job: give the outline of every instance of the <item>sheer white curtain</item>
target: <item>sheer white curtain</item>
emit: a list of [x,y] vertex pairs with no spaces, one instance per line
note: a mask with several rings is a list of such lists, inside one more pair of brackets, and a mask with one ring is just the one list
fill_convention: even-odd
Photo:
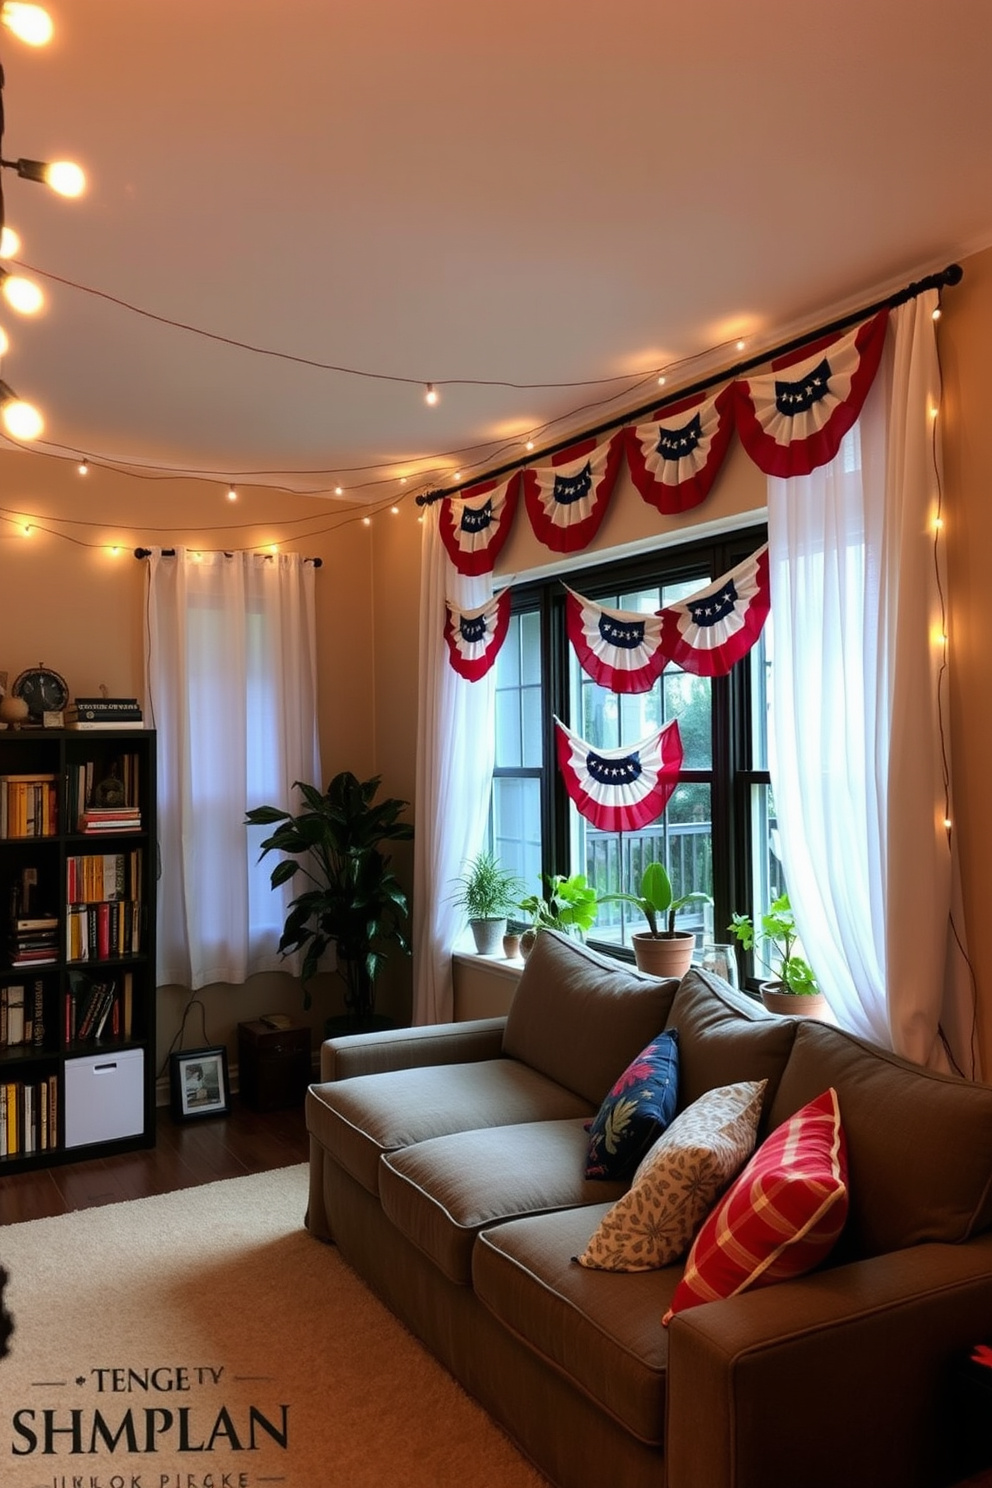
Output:
[[770,766],[787,883],[807,952],[840,1024],[919,1063],[975,1073],[967,1039],[969,990],[959,905],[951,928],[953,844],[944,824],[949,800],[949,756],[943,647],[943,550],[933,531],[939,493],[939,454],[934,417],[940,390],[933,318],[935,292],[894,309],[881,368],[860,418],[832,462],[805,478],[769,479],[768,504],[774,650]]
[[450,902],[454,880],[468,859],[484,846],[495,753],[495,667],[481,680],[472,683],[457,675],[449,663],[443,632],[446,599],[463,610],[483,605],[492,593],[491,575],[469,578],[458,574],[447,556],[439,531],[437,502],[426,510],[422,525],[418,737],[413,927],[414,981],[413,1021],[416,1025],[449,1020],[453,1014],[451,951],[461,918]]
[[270,887],[271,859],[256,863],[265,829],[244,826],[245,810],[264,804],[299,810],[294,782],[321,783],[316,716],[314,567],[295,555],[190,553],[180,547],[171,558],[154,549],[148,561],[146,616],[146,693],[157,740],[160,856],[158,980],[195,989],[212,982],[240,983],[257,971],[293,968],[276,950],[292,888],[274,892]]

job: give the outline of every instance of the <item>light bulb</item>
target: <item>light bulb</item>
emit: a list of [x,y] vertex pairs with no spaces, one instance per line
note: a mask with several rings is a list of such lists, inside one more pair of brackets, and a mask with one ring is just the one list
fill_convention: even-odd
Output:
[[741,338],[736,341],[736,349],[740,352],[745,349],[746,344],[745,339]]
[[2,277],[0,291],[12,308],[23,314],[29,315],[39,312],[44,302],[44,298],[40,289],[34,282],[21,276],[0,270]]
[[343,489],[340,485],[336,485],[334,489],[334,494],[337,496],[343,496]]
[[50,164],[45,171],[45,183],[58,194],[71,198],[80,196],[86,188],[85,174],[77,164],[67,161],[58,161]]
[[371,518],[367,516],[362,518],[363,525],[367,527],[371,525]]
[[20,441],[29,441],[38,438],[44,428],[42,416],[34,406],[15,396],[5,398],[0,407],[0,418],[9,435]]
[[658,386],[664,386],[666,383],[666,378],[664,375],[660,375],[657,380]]
[[0,358],[9,350],[9,339],[4,329],[0,326]]
[[237,500],[237,492],[235,487],[232,483],[227,492],[227,499],[232,502]]
[[534,448],[534,442],[532,439],[528,439],[525,446],[528,451],[532,451]]
[[88,475],[88,463],[84,458],[77,467],[79,475],[84,476]]
[[30,45],[39,46],[46,44],[52,38],[53,26],[50,17],[42,7],[36,4],[22,3],[18,0],[5,0],[0,13],[0,21],[21,40]]
[[439,396],[432,382],[426,385],[425,400],[429,406],[433,406],[437,404]]
[[390,508],[392,515],[398,515],[400,510],[398,506],[394,505]]
[[10,227],[4,226],[0,235],[0,258],[5,259],[15,257],[20,250],[21,244],[18,234]]

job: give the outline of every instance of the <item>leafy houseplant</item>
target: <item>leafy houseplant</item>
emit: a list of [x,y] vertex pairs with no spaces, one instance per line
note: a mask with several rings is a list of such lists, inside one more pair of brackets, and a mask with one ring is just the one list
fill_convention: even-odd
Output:
[[464,911],[475,938],[477,951],[481,954],[492,954],[499,945],[505,932],[507,917],[517,906],[517,897],[522,886],[516,875],[502,867],[495,854],[484,850],[468,863],[462,875],[456,880],[457,890],[452,902]]
[[292,900],[279,944],[282,955],[303,950],[301,977],[306,1009],[312,1002],[307,983],[316,974],[320,957],[331,942],[336,946],[337,970],[345,985],[345,1007],[358,1027],[369,1025],[374,1010],[376,978],[387,956],[383,947],[391,941],[405,952],[410,950],[405,933],[409,902],[379,845],[384,841],[411,840],[414,826],[398,819],[409,803],[395,798],[374,802],[381,776],[361,782],[350,771],[336,774],[323,794],[313,786],[296,782],[307,809],[297,815],[267,805],[248,811],[246,822],[277,827],[262,843],[261,857],[273,850],[295,856],[299,861],[282,860],[270,873],[273,889],[302,872],[312,885]]
[[522,937],[521,948],[526,955],[537,932],[547,928],[582,935],[591,928],[596,918],[598,907],[597,891],[582,874],[566,875],[542,875],[543,893],[529,895],[519,901],[518,908],[531,919],[531,927]]
[[691,902],[711,903],[710,895],[695,890],[676,899],[669,873],[661,862],[652,862],[644,869],[637,894],[619,892],[602,896],[602,903],[622,901],[636,906],[645,916],[649,930],[631,936],[636,965],[657,975],[683,975],[690,965],[695,943],[695,932],[677,931],[675,923],[677,914]]
[[[772,944],[774,955],[771,961],[764,961],[756,952],[756,957],[772,974],[774,982],[769,985],[769,990],[789,996],[804,997],[816,997],[820,995],[820,989],[809,963],[794,950],[798,940],[794,916],[787,891],[775,898],[760,919],[761,939]],[[757,938],[755,926],[750,916],[735,913],[728,928],[746,950],[755,951]]]

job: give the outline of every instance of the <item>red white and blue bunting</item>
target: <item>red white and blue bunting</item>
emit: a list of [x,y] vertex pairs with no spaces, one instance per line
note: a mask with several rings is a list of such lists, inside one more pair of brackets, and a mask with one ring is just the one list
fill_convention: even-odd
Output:
[[770,372],[735,383],[736,421],[739,438],[750,456],[766,474],[782,477],[805,475],[834,459],[843,437],[857,420],[877,370],[885,340],[888,313],[886,309],[845,335],[803,347],[799,352],[772,362]]
[[658,615],[619,610],[601,606],[564,586],[566,590],[566,623],[568,636],[582,668],[592,679],[615,694],[634,694],[649,691],[663,670],[667,660],[662,648],[662,620]]
[[580,814],[597,828],[609,832],[638,830],[660,817],[677,784],[683,760],[683,750],[677,722],[673,719],[657,733],[632,746],[609,750],[595,750],[555,718],[558,761],[568,793]]
[[726,384],[714,397],[701,395],[681,401],[654,412],[649,420],[625,430],[625,448],[631,479],[644,500],[666,514],[676,514],[693,508],[705,499],[722,464],[733,429],[733,384]]
[[463,490],[460,496],[447,498],[441,505],[439,528],[443,543],[457,571],[462,575],[475,576],[492,571],[496,560],[511,531],[519,497],[521,475],[519,470],[503,480],[484,481]]
[[664,656],[687,672],[708,677],[724,675],[748,652],[758,639],[771,606],[767,544],[725,574],[691,596],[658,612],[662,626],[660,646]]
[[535,534],[542,543],[553,551],[563,553],[578,551],[586,547],[596,535],[604,516],[617,478],[623,446],[622,431],[600,443],[594,437],[582,440],[552,455],[547,464],[525,468],[523,475],[523,488],[527,511]]
[[460,610],[447,601],[444,632],[449,651],[449,661],[454,670],[468,681],[475,682],[485,675],[494,664],[505,639],[509,627],[511,590],[507,588],[478,609]]

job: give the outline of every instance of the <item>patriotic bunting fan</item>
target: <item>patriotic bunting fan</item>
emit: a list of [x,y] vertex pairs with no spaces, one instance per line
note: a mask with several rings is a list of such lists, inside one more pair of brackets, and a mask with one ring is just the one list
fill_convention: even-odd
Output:
[[661,648],[666,658],[690,673],[710,677],[724,675],[756,643],[770,608],[770,591],[767,544],[720,578],[686,599],[658,611],[662,626]]
[[598,829],[612,832],[638,830],[654,821],[663,811],[678,782],[683,759],[683,750],[677,722],[673,719],[657,733],[632,746],[595,751],[555,717],[558,761],[568,793],[580,814]]
[[504,481],[484,481],[463,490],[461,496],[445,498],[441,505],[439,528],[444,545],[459,574],[474,576],[492,571],[497,557],[508,537],[516,510],[520,487],[520,472],[515,472]]
[[767,474],[782,477],[805,475],[834,459],[843,437],[857,420],[877,371],[886,334],[888,311],[883,310],[855,330],[771,363],[771,372],[735,382],[736,420],[740,440],[755,463]]
[[602,686],[615,693],[633,694],[649,691],[667,663],[661,646],[662,622],[657,615],[611,609],[599,605],[564,586],[566,590],[566,619],[568,635],[583,670]]
[[722,464],[733,429],[733,387],[728,383],[713,397],[699,396],[680,401],[655,412],[648,421],[625,429],[625,446],[631,478],[643,499],[663,513],[674,514],[691,509],[705,499]]
[[574,552],[585,548],[599,529],[615,484],[623,446],[622,432],[599,444],[594,437],[585,439],[551,456],[547,464],[526,468],[523,473],[523,489],[528,514],[535,534],[544,545],[556,552]]
[[449,661],[454,670],[469,681],[477,681],[487,673],[493,665],[505,639],[509,625],[511,590],[507,588],[478,609],[460,610],[447,602],[444,632],[449,650]]

